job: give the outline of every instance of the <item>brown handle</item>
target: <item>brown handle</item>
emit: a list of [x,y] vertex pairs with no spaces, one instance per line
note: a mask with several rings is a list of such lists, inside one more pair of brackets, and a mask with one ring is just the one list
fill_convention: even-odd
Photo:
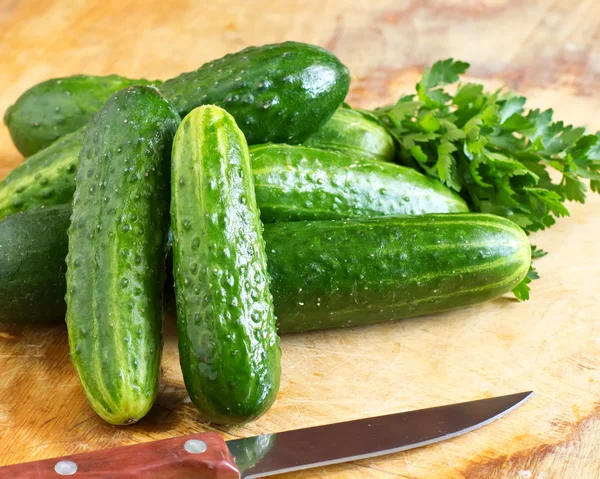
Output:
[[175,479],[240,479],[240,474],[230,453],[222,437],[214,432],[199,434],[86,453],[52,459],[13,465],[0,468],[0,479],[58,479],[65,477],[92,479],[122,478]]

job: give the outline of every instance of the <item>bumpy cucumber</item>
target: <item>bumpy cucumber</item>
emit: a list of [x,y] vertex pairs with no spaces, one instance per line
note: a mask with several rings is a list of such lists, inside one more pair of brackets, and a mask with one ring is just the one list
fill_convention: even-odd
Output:
[[257,201],[261,210],[261,218],[263,222],[335,219],[392,215],[416,215],[429,213],[465,212],[469,210],[463,199],[442,184],[423,175],[411,168],[334,151],[282,144],[255,145],[250,149]]
[[518,225],[492,214],[454,214],[330,221],[285,223],[265,226],[264,236],[268,246],[270,273],[272,277],[271,289],[274,297],[279,330],[284,333],[368,324],[438,312],[465,306],[497,297],[512,290],[526,276],[530,263],[530,247],[526,236]]
[[[332,53],[317,46],[293,42],[252,47],[205,64],[196,71],[185,73],[167,81],[159,87],[167,99],[177,107],[182,117],[199,105],[215,104],[224,108],[233,115],[249,143],[278,142],[298,143],[304,140],[328,120],[343,101],[348,91],[350,79],[348,70]],[[129,80],[118,76],[96,77],[79,75],[71,77],[55,79],[36,85],[22,95],[6,113],[5,121],[18,148],[26,157],[49,145],[59,137],[84,125],[102,105],[113,92],[132,84],[148,84],[146,80]]]
[[21,95],[14,105],[7,109],[4,119],[15,145],[24,156],[29,156],[50,145],[59,138],[78,129],[87,123],[113,93],[133,84],[146,85],[153,83],[143,79],[133,80],[116,75],[102,76],[75,75],[73,76],[48,80],[34,86]]
[[[362,324],[370,324],[458,307],[498,296],[510,290],[527,270],[530,256],[526,239],[513,224],[501,218],[478,214],[455,214],[405,218],[394,217],[361,220],[266,224],[264,233],[275,312],[280,320],[280,333]],[[59,206],[21,213],[0,222],[1,261],[0,273],[0,304],[11,304],[12,311],[20,311],[23,321],[46,317],[43,312],[49,309],[47,319],[63,319],[60,306],[65,289],[61,266],[53,267],[67,248],[67,234],[60,226],[69,222],[70,206]],[[383,308],[365,304],[365,295],[374,288],[379,288],[376,296],[383,299]],[[423,299],[436,280],[446,289],[437,291],[431,301]],[[0,308],[0,322],[11,322],[19,320],[6,309]],[[425,244],[417,243],[421,238],[419,222],[426,222],[423,234],[432,233]],[[47,265],[39,269],[37,279],[30,274],[35,265]],[[454,246],[440,235],[452,233],[451,241],[459,239]],[[23,269],[18,266],[27,258],[28,262]],[[426,276],[433,261],[435,269]],[[25,242],[19,243],[20,237],[27,238]],[[459,260],[455,268],[452,263]]]
[[251,47],[206,64],[196,71],[186,73],[167,81],[160,87],[166,98],[177,107],[182,117],[199,105],[214,104],[226,109],[235,119],[250,144],[269,142],[280,142],[297,143],[304,140],[328,120],[342,103],[348,91],[350,79],[348,69],[330,52],[317,46],[293,42]]
[[170,104],[153,87],[133,86],[116,93],[100,110],[87,129],[80,158],[69,238],[67,265],[67,322],[71,357],[89,403],[102,418],[113,424],[130,424],[144,416],[153,404],[158,391],[162,324],[162,295],[165,269],[166,239],[169,220],[169,162],[172,140],[180,119]]
[[70,206],[57,206],[32,210],[14,215],[0,222],[0,323],[19,323],[43,321],[63,320],[65,313],[65,275],[66,269],[65,258],[67,254],[67,232],[70,222]]
[[345,153],[387,161],[392,161],[395,153],[395,147],[391,135],[377,122],[367,117],[361,112],[347,108],[340,108],[335,113],[324,125],[306,140],[303,144],[310,147],[336,150]]
[[27,159],[13,170],[9,174],[0,184],[0,219],[20,211],[24,211],[42,206],[70,203],[75,189],[75,175],[78,164],[78,159],[86,129],[82,128],[64,136],[50,146],[40,151]]
[[194,110],[184,119],[176,135],[173,146],[171,178],[171,221],[173,236],[173,262],[178,323],[180,360],[186,387],[193,402],[206,419],[222,424],[236,424],[248,421],[262,415],[274,401],[278,391],[280,375],[280,353],[268,277],[262,230],[255,198],[247,143],[231,115],[217,106],[204,106]]
[[[407,167],[333,151],[280,144],[255,145],[250,149],[257,200],[263,222],[310,220],[389,215],[415,215],[419,214],[468,211],[466,203],[456,194],[437,181]],[[0,218],[13,212],[43,205],[53,205],[66,202],[74,189],[73,166],[75,152],[82,141],[82,134],[77,133],[40,152],[21,165],[0,184]]]

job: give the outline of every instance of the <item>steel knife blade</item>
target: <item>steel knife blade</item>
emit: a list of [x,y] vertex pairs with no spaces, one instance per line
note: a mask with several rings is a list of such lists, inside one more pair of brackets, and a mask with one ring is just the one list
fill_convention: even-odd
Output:
[[219,434],[209,432],[129,446],[9,466],[0,468],[0,479],[37,479],[66,476],[90,479],[121,478],[150,478],[173,479],[193,478],[202,479],[255,479],[305,469],[389,454],[430,444],[455,437],[486,425],[513,410],[532,396],[533,391],[515,394],[332,424],[226,441]]

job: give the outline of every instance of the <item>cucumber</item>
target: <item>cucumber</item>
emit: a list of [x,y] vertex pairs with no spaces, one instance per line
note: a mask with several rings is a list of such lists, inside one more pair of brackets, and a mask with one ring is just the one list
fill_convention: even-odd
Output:
[[[411,168],[332,151],[280,144],[256,145],[250,149],[257,200],[263,222],[292,221],[307,219],[337,219],[353,217],[469,211],[466,203],[456,194],[436,180],[427,177]],[[83,131],[64,139],[31,157],[13,171],[0,185],[0,218],[17,211],[44,205],[48,206],[68,202],[74,189],[73,161],[83,138]]]
[[180,118],[170,104],[153,87],[133,86],[120,91],[111,97],[94,118],[86,131],[77,174],[77,186],[73,201],[72,219],[68,234],[69,247],[67,261],[67,323],[71,357],[90,405],[103,419],[112,424],[131,424],[145,415],[154,402],[158,391],[161,348],[162,302],[168,222],[169,162],[172,141]]
[[330,120],[326,123],[303,143],[306,146],[323,149],[330,149],[369,158],[385,161],[393,161],[395,153],[395,148],[393,138],[379,123],[369,118],[360,112],[349,108],[340,108],[334,114]]
[[276,142],[298,143],[305,140],[330,118],[343,101],[348,91],[350,78],[348,69],[330,52],[317,46],[294,42],[251,47],[206,64],[196,71],[183,74],[164,83],[160,88],[164,95],[179,111],[183,117],[198,105],[214,104],[226,109],[235,119],[250,144]]
[[515,224],[501,217],[485,214],[453,214],[329,221],[286,223],[265,226],[264,236],[268,249],[271,285],[280,332],[295,332],[370,324],[453,309],[492,299],[512,290],[527,274],[531,258],[530,246],[524,232]]
[[263,222],[335,219],[392,215],[416,215],[430,213],[465,212],[469,210],[463,199],[436,180],[428,178],[413,169],[386,162],[346,154],[334,151],[282,144],[253,145],[250,149],[257,201],[261,210],[261,218]]
[[0,219],[20,211],[24,211],[42,206],[70,203],[75,189],[75,175],[78,164],[78,158],[85,133],[85,127],[64,136],[50,146],[33,155],[10,172],[6,178],[0,182]]
[[[483,214],[451,214],[406,218],[394,217],[359,220],[266,224],[264,232],[275,312],[280,321],[279,333],[362,324],[371,324],[459,307],[499,296],[511,290],[526,272],[531,259],[527,239],[514,224],[502,218]],[[59,225],[69,222],[70,207],[66,205],[21,213],[0,222],[0,304],[11,304],[8,310],[0,307],[0,322],[19,321],[10,311],[20,311],[22,320],[41,319],[48,309],[48,319],[62,319],[60,305],[65,289],[63,270],[52,267],[67,248],[67,234]],[[12,268],[6,266],[12,258],[30,258],[26,268],[19,268],[20,261],[15,259]],[[37,279],[30,274],[33,267],[47,264],[48,268],[39,269]],[[365,294],[376,294],[370,307]],[[449,235],[450,241],[458,235],[457,244],[451,244],[443,235]],[[27,243],[19,244],[18,238],[27,238]],[[436,293],[434,284],[437,280],[441,286]],[[50,223],[57,224],[56,228],[47,228]],[[426,242],[418,245],[423,235]],[[423,232],[418,224],[424,221]],[[428,267],[433,271],[427,277]],[[411,234],[409,227],[417,230]]]
[[66,266],[65,262],[68,246],[66,233],[70,223],[70,207],[64,205],[53,207],[36,209],[14,215],[0,222],[0,323],[44,322],[64,319],[66,306],[64,300],[66,288],[65,281]]
[[194,404],[206,419],[221,424],[240,424],[259,417],[271,406],[278,392],[280,377],[280,352],[267,270],[267,265],[259,213],[255,198],[247,143],[234,118],[218,106],[203,106],[192,111],[183,121],[175,136],[172,155],[171,186],[171,219],[173,238],[173,270],[175,285],[180,361],[186,387]]
[[[159,86],[163,94],[179,111],[182,117],[198,106],[205,104],[215,104],[224,108],[233,115],[249,143],[280,142],[298,143],[305,140],[330,118],[343,101],[348,91],[350,79],[348,69],[330,52],[317,46],[294,42],[286,42],[245,49],[205,64],[197,70],[179,75]],[[96,77],[78,75],[73,77],[55,79],[36,85],[26,92],[6,111],[5,122],[18,149],[27,157],[49,145],[58,138],[83,126],[114,92],[130,84],[149,83],[145,80],[129,80],[118,76]]]
[[26,157],[31,155],[49,146],[59,138],[78,129],[87,123],[112,94],[126,87],[136,84],[145,85],[159,83],[141,79],[133,80],[116,75],[98,76],[75,75],[68,77],[50,79],[38,84],[28,90],[19,97],[15,104],[7,109],[4,119],[16,147]]

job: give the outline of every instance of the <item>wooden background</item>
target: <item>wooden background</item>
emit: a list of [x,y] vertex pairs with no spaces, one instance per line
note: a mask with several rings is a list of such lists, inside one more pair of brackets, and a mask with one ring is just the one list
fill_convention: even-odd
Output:
[[[440,444],[387,457],[292,474],[285,478],[600,478],[600,348],[598,242],[600,227],[600,197],[594,196],[585,206],[572,205],[572,216],[561,220],[552,230],[534,236],[533,241],[552,254],[536,263],[543,278],[533,284],[532,301],[520,304],[507,297],[466,310],[364,328],[283,337],[283,382],[278,400],[270,412],[256,423],[222,432],[228,437],[240,437],[534,389],[537,396],[509,416],[479,431]],[[389,102],[411,89],[423,67],[449,55],[472,63],[471,77],[494,87],[505,84],[528,96],[533,107],[554,107],[559,118],[600,130],[600,4],[595,0],[347,0],[198,1],[180,2],[116,0],[32,1],[0,0],[0,111],[4,111],[25,89],[47,78],[78,73],[109,74],[165,79],[245,46],[294,39],[318,44],[333,50],[353,71],[350,104],[366,107]],[[205,429],[184,390],[178,364],[172,312],[167,316],[162,392],[152,413],[137,425],[117,428],[104,424],[87,406],[69,359],[64,326],[30,328],[0,325],[0,465],[196,432]],[[0,129],[0,178],[21,161],[3,125]]]

